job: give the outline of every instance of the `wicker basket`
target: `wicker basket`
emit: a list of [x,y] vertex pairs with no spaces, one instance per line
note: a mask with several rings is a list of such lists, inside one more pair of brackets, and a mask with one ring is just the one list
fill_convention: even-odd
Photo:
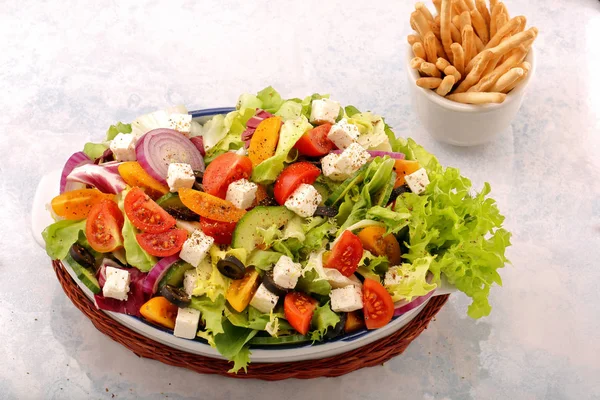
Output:
[[229,377],[245,379],[252,378],[272,381],[293,378],[307,379],[326,376],[331,377],[343,375],[361,368],[379,365],[403,352],[414,339],[424,330],[435,315],[447,301],[448,295],[433,297],[419,314],[406,325],[391,335],[368,345],[368,348],[358,348],[337,356],[314,360],[284,363],[251,363],[246,373],[231,374],[227,372],[233,365],[226,361],[202,356],[175,349],[157,342],[137,333],[126,327],[117,323],[93,304],[73,280],[59,260],[54,260],[53,266],[61,286],[74,305],[88,317],[97,329],[132,351],[138,356],[157,360],[163,363],[189,369],[199,373],[223,375]]

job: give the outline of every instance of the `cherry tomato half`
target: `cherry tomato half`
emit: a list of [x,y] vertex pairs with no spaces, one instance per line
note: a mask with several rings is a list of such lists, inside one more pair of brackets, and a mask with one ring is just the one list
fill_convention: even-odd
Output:
[[325,268],[334,268],[347,277],[353,274],[356,270],[363,255],[363,247],[360,239],[350,231],[346,230],[337,241],[333,247],[325,263]]
[[277,202],[282,206],[286,201],[301,184],[311,184],[315,182],[321,171],[314,165],[308,162],[297,162],[285,168],[278,177],[274,185],[274,196]]
[[325,123],[306,132],[296,143],[294,147],[298,150],[300,154],[313,157],[326,155],[333,149],[334,145],[332,141],[328,139],[328,134],[332,126],[331,124]]
[[378,282],[372,279],[366,278],[363,284],[363,298],[365,322],[367,329],[376,329],[384,326],[391,321],[394,311],[394,304],[391,296],[380,282]]
[[200,221],[201,229],[205,234],[214,238],[216,244],[230,244],[232,240],[232,236],[236,226],[236,222],[223,222],[214,220],[207,218],[201,218]]
[[117,204],[111,200],[103,200],[93,206],[89,213],[86,223],[86,237],[91,247],[98,252],[105,253],[113,251],[123,246],[123,240],[121,232],[124,222],[124,218]]
[[124,209],[127,216],[133,225],[137,228],[145,232],[152,233],[159,233],[167,231],[175,225],[176,220],[155,202],[145,193],[138,187],[132,189],[125,198],[124,205]]
[[248,157],[236,154],[232,152],[227,152],[215,158],[207,167],[204,173],[202,181],[205,192],[225,200],[229,184],[240,179],[249,178],[252,172],[252,162]]
[[167,257],[178,253],[181,249],[187,237],[187,231],[180,229],[171,229],[167,231],[159,233],[141,233],[136,235],[137,242],[145,251],[151,255],[159,257]]
[[171,329],[174,329],[178,311],[178,307],[170,302],[164,297],[157,296],[151,299],[140,307],[140,312],[143,317],[152,322]]
[[291,292],[286,295],[284,302],[284,307],[285,317],[289,324],[300,333],[304,336],[309,331],[310,325],[314,312],[317,306],[317,300],[316,300],[304,293],[300,292]]

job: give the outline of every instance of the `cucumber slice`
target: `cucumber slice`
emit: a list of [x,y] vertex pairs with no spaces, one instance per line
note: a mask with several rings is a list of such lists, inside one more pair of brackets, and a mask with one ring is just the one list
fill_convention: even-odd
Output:
[[321,196],[322,200],[319,205],[321,206],[325,204],[326,201],[330,195],[330,191],[326,185],[318,182],[314,182],[313,185],[314,187]]
[[175,287],[179,287],[182,286],[185,272],[194,268],[192,265],[184,261],[179,261],[172,265],[164,276],[159,283],[159,289],[168,284]]
[[282,345],[297,344],[307,342],[311,340],[308,336],[302,335],[289,335],[285,336],[276,337],[266,336],[254,336],[248,343],[252,345]]
[[282,229],[295,215],[293,212],[282,206],[259,206],[248,212],[239,220],[234,231],[232,241],[232,248],[243,248],[250,252],[255,249],[259,242],[259,238],[257,232],[257,228],[262,228],[266,229],[275,226]]
[[353,176],[345,180],[329,197],[325,202],[325,206],[334,206],[337,202],[342,201],[351,188],[360,183],[365,179],[365,172],[369,164],[367,163],[355,172]]
[[392,172],[390,179],[386,185],[377,192],[374,197],[373,202],[374,205],[378,205],[384,207],[386,206],[390,198],[391,194],[393,190],[396,179],[396,173]]
[[82,266],[76,262],[74,260],[68,253],[65,260],[71,267],[80,281],[91,291],[95,294],[100,294],[101,290],[99,283],[93,272]]
[[198,215],[193,212],[186,207],[181,201],[177,193],[173,193],[169,192],[158,199],[156,202],[171,215],[178,219],[189,221],[198,221]]

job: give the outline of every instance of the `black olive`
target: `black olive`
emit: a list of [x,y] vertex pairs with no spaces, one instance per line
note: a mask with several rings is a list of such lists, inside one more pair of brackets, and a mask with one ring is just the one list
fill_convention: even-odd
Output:
[[334,338],[340,335],[343,331],[347,318],[347,313],[341,313],[343,314],[338,314],[340,318],[340,321],[332,328],[328,328],[328,329],[325,335],[325,338],[330,339]]
[[203,176],[204,172],[199,170],[194,170],[193,172],[196,179],[199,183],[201,183],[203,179]]
[[218,270],[225,276],[235,280],[242,279],[245,273],[245,266],[240,260],[233,256],[226,256],[225,258],[218,261],[217,266]]
[[204,191],[204,189],[202,183],[199,183],[197,179],[193,184],[193,189],[200,191]]
[[160,293],[165,298],[170,302],[180,308],[184,308],[190,305],[191,301],[190,297],[187,294],[183,289],[172,286],[167,284],[161,288]]
[[407,192],[411,192],[411,191],[407,184],[400,186],[392,190],[392,192],[388,201],[388,203],[390,203],[396,200],[396,198],[402,194]]
[[95,259],[93,255],[84,247],[76,243],[70,247],[69,253],[75,262],[86,268],[90,268],[95,269]]
[[285,295],[286,294],[288,290],[275,283],[273,276],[273,271],[271,270],[267,272],[266,272],[264,276],[263,275],[263,280],[262,282],[266,289],[267,289],[274,294],[281,297]]
[[165,206],[164,209],[170,215],[177,219],[187,221],[198,221],[199,218],[197,214],[190,210],[186,208],[175,207]]
[[318,206],[314,214],[316,216],[334,217],[338,214],[338,210],[337,209],[333,207],[323,206]]
[[258,203],[259,206],[277,206],[278,204],[275,199],[269,196],[267,196]]

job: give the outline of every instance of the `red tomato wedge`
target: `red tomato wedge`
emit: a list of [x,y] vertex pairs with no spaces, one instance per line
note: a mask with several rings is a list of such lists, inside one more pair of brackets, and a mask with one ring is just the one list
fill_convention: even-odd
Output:
[[365,322],[367,329],[375,329],[383,327],[391,321],[394,311],[394,304],[391,296],[380,282],[378,282],[372,279],[366,278],[364,281],[362,290],[363,292],[363,298]]
[[171,229],[167,231],[159,233],[141,233],[136,235],[137,242],[145,251],[151,255],[159,257],[167,257],[178,253],[181,249],[187,237],[187,231],[180,229]]
[[123,246],[123,240],[121,232],[124,222],[124,218],[117,204],[111,200],[103,200],[93,206],[89,213],[86,223],[86,237],[91,247],[98,252],[105,253],[111,252]]
[[148,233],[159,233],[167,231],[175,225],[176,220],[155,202],[145,193],[138,187],[132,189],[125,198],[124,205],[124,209],[127,216],[133,225],[137,228]]
[[291,292],[286,295],[284,302],[284,311],[286,320],[288,321],[293,328],[303,335],[307,334],[309,330],[311,321],[318,302],[308,295],[301,292]]
[[226,245],[231,243],[232,239],[233,232],[236,226],[236,222],[222,222],[214,220],[207,218],[201,218],[200,221],[201,229],[205,234],[214,238],[216,244],[222,244]]
[[301,184],[313,184],[322,171],[314,165],[308,162],[297,162],[285,168],[278,177],[274,185],[274,196],[277,202],[282,206],[286,201]]
[[252,162],[248,157],[236,154],[231,152],[227,152],[215,158],[207,167],[204,173],[202,181],[205,192],[214,196],[225,199],[229,184],[240,179],[246,179],[250,177],[252,172]]
[[294,147],[298,150],[300,154],[313,157],[322,156],[326,155],[333,149],[334,145],[332,141],[328,139],[328,134],[332,126],[331,124],[325,123],[306,132],[296,143]]
[[334,268],[347,277],[353,274],[356,270],[363,255],[363,247],[360,239],[350,231],[346,230],[337,241],[333,247],[325,263],[325,268]]

